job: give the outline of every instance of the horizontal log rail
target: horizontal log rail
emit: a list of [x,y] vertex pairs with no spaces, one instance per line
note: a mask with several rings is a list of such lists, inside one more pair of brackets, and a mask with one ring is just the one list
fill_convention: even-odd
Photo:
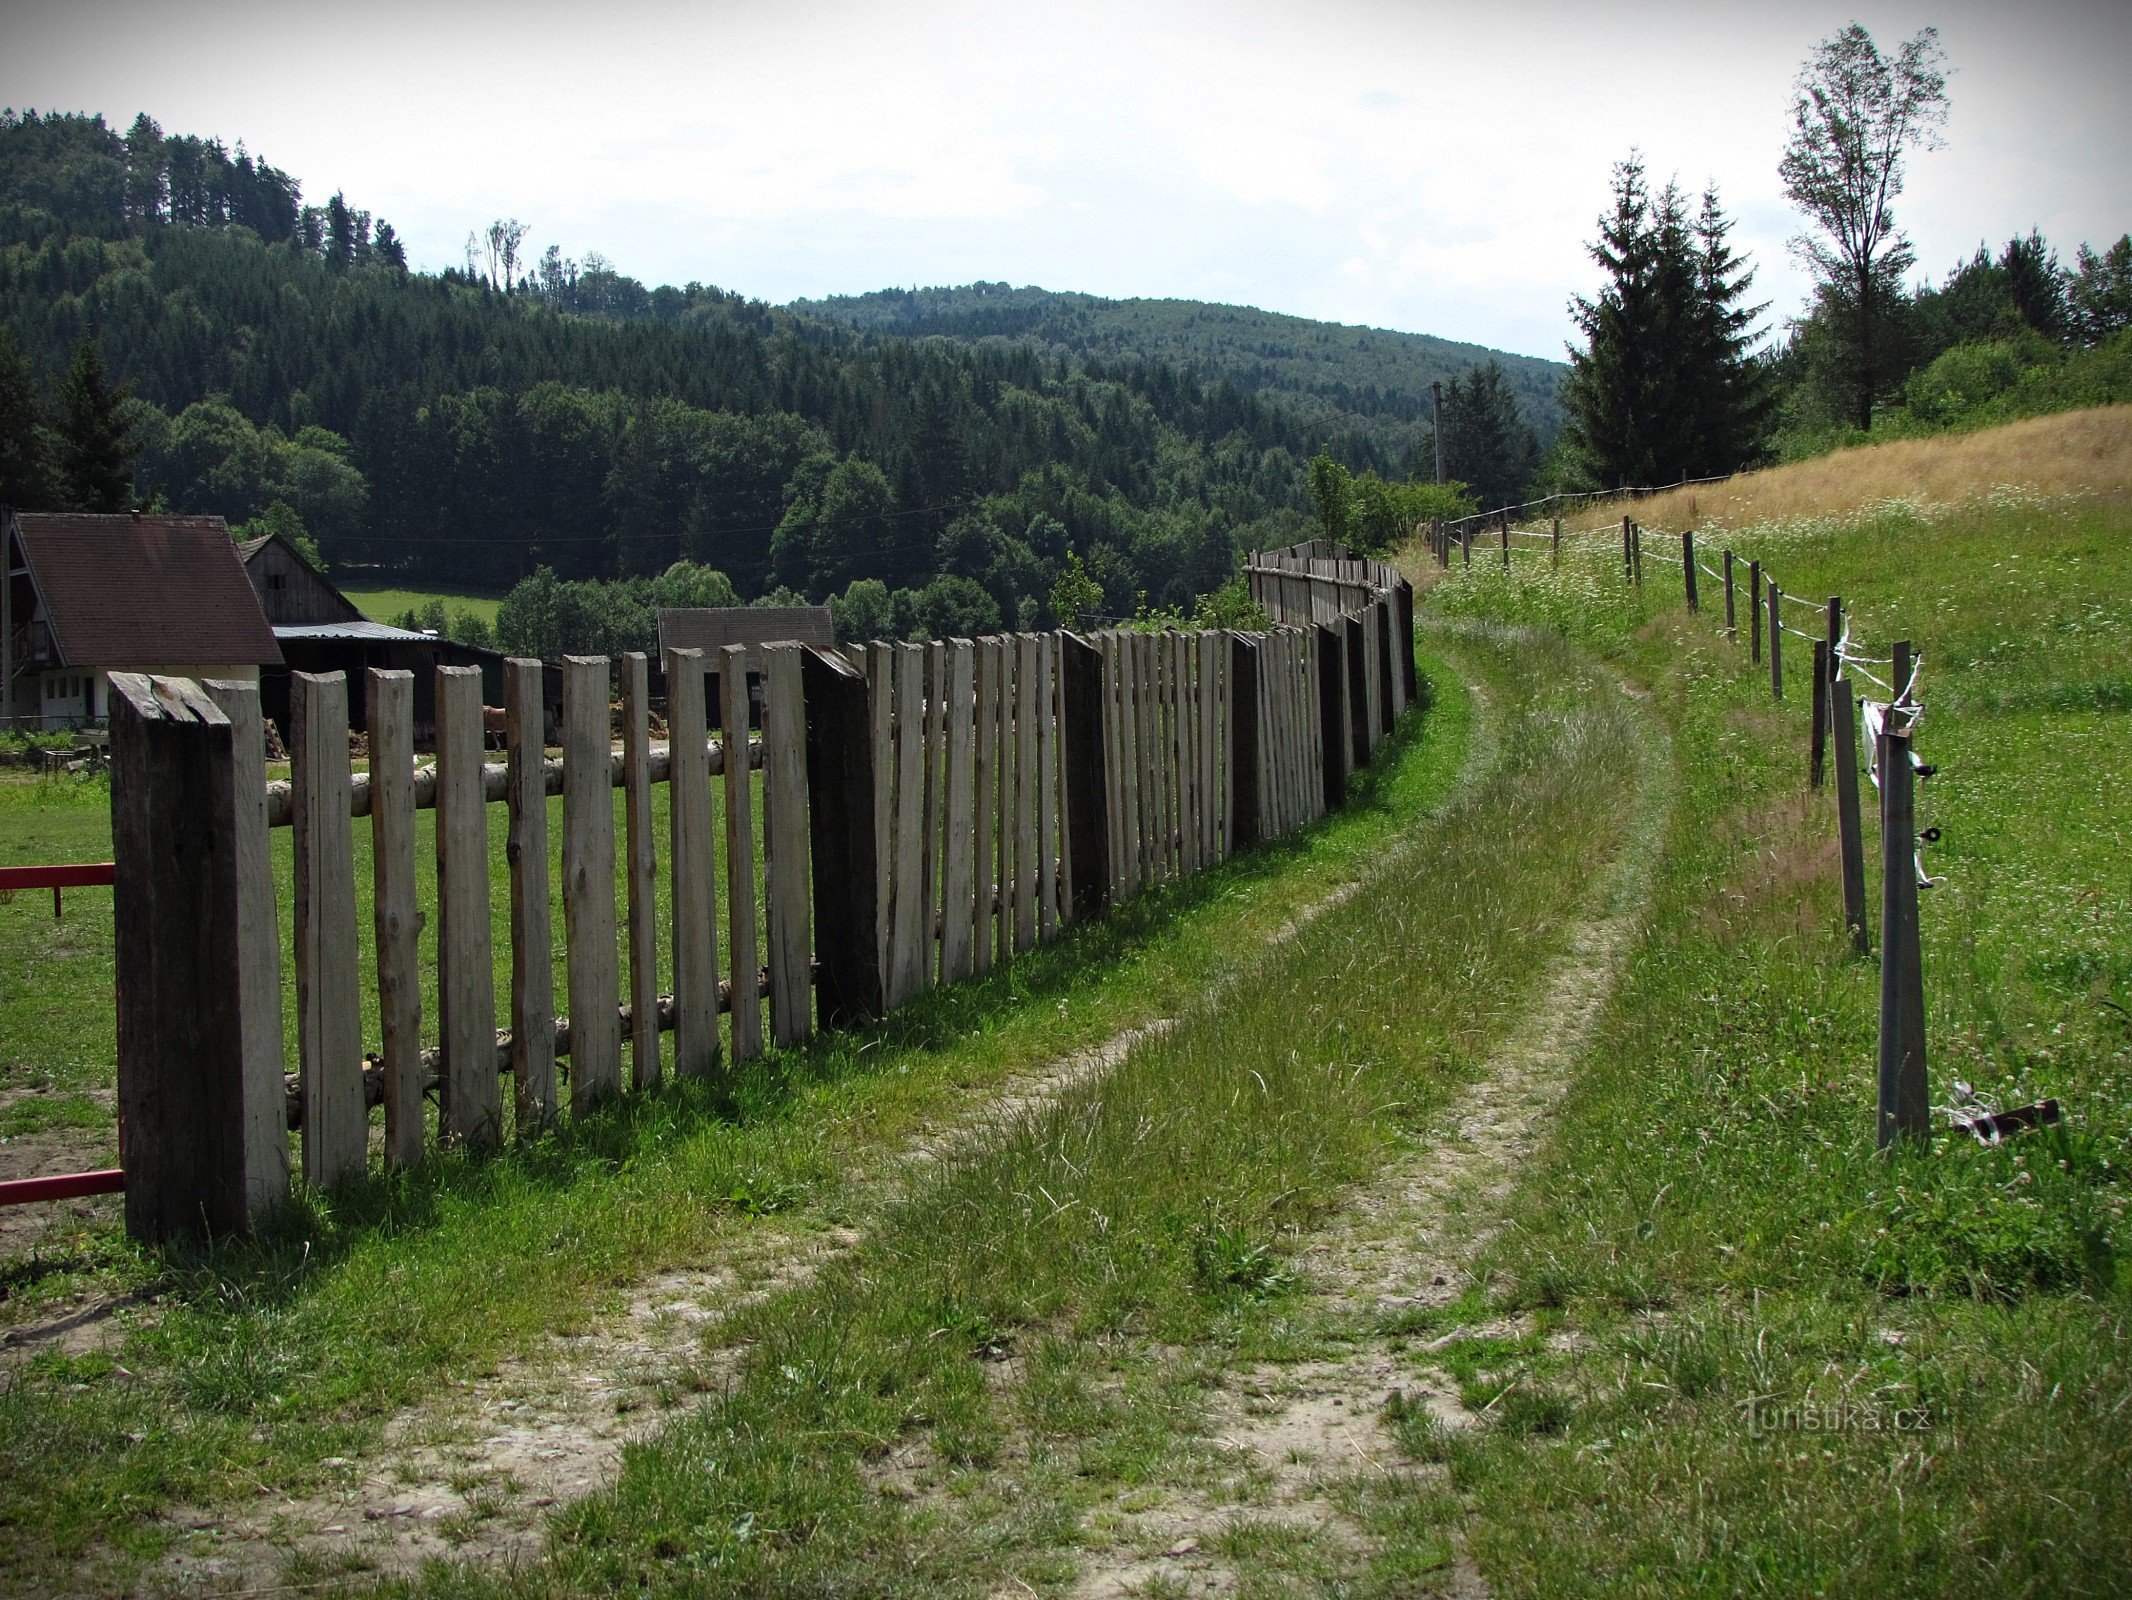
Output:
[[[266,785],[267,822],[270,827],[290,827],[293,815],[293,785],[287,780],[275,780]],[[435,810],[438,779],[435,764],[417,767],[411,775],[415,809]],[[508,798],[508,765],[488,762],[481,770],[484,803],[501,803]],[[367,772],[351,774],[350,817],[369,817],[372,813],[371,778]],[[650,751],[647,768],[651,784],[670,781],[671,745],[653,745]],[[542,761],[546,795],[556,798],[564,792],[564,762],[552,756]],[[710,776],[722,777],[725,771],[723,739],[714,739],[707,742]],[[626,787],[625,754],[618,748],[610,754],[612,787]],[[750,770],[763,770],[765,757],[762,739],[751,738],[747,747]]]

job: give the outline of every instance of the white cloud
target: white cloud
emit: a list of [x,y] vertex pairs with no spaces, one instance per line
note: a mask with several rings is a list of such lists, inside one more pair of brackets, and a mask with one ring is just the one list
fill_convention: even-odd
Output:
[[[767,298],[986,277],[1117,294],[1219,298],[1556,354],[1569,331],[1567,299],[1592,283],[1584,248],[1615,161],[1638,144],[1655,175],[1718,185],[1779,317],[1798,306],[1807,284],[1783,248],[1797,224],[1775,178],[1791,75],[1814,41],[1853,15],[1831,0],[1780,10],[1746,6],[1403,3],[1399,0],[1020,6],[816,0],[566,7],[550,3],[342,8],[28,4],[12,8],[0,103],[157,114],[167,128],[243,139],[323,196],[337,188],[395,222],[428,265],[455,261],[468,228],[511,214],[576,255],[595,248],[647,280],[716,282]],[[1900,213],[1930,271],[2036,224],[2063,246],[2124,231],[2131,141],[2120,78],[2132,46],[2132,9],[2066,0],[2013,13],[1973,0],[1931,10],[1896,0],[1859,11],[1884,46],[1937,19],[1957,68],[1949,150],[1917,158]]]

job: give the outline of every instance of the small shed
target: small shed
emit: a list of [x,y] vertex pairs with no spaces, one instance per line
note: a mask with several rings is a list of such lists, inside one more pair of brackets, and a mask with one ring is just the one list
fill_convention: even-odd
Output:
[[366,620],[359,608],[313,565],[291,541],[276,533],[238,543],[237,549],[266,617],[275,628],[362,622]]
[[367,730],[367,671],[372,668],[412,672],[414,737],[425,748],[434,737],[435,667],[442,665],[479,667],[482,671],[484,705],[502,704],[504,654],[436,635],[372,621],[286,538],[273,534],[238,544],[237,550],[284,657],[285,669],[262,675],[262,711],[286,733],[291,705],[290,672],[345,673],[348,684],[348,707],[351,730]]
[[435,635],[370,621],[359,616],[352,622],[278,626],[273,631],[287,666],[282,670],[267,670],[261,677],[261,710],[287,734],[291,703],[290,674],[342,672],[347,676],[349,724],[353,731],[367,731],[367,672],[370,668],[407,670],[413,674],[413,732],[417,744],[426,748],[434,741],[435,669],[439,666],[475,666],[482,670],[482,699],[488,707],[503,704],[505,655]]
[[657,611],[661,665],[668,649],[696,649],[704,652],[708,706],[713,727],[721,724],[718,679],[719,650],[736,645],[748,649],[747,666],[751,681],[751,707],[759,720],[760,698],[761,646],[778,643],[796,643],[828,650],[836,645],[828,606],[727,607],[723,608],[663,608]]
[[262,668],[278,668],[284,659],[222,518],[0,511],[0,726],[65,727],[105,718],[110,671],[258,681]]

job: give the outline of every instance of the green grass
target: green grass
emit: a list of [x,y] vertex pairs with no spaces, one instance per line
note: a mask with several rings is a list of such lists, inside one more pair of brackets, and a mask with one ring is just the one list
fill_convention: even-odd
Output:
[[420,612],[431,600],[441,600],[448,613],[471,612],[493,627],[502,597],[492,592],[462,588],[433,586],[420,589],[389,587],[345,587],[342,592],[371,620],[390,623],[409,610]]
[[[1782,709],[1739,648],[1676,606],[1677,568],[1649,564],[1641,599],[1607,565],[1453,575],[1433,603],[1459,615],[1544,619],[1644,682],[1673,731],[1678,799],[1648,930],[1554,1133],[1479,1270],[1496,1287],[1488,1313],[1543,1313],[1577,1330],[1572,1352],[1541,1364],[1543,1380],[1571,1398],[1564,1427],[1543,1437],[1498,1427],[1448,1453],[1472,1551],[1500,1594],[2075,1594],[2113,1591],[2132,1564],[2132,1387],[2125,1332],[2132,1127],[2132,888],[2123,857],[2132,610],[2132,510],[2120,499],[2045,502],[2009,493],[1925,517],[1902,505],[1724,535],[1772,564],[1790,593],[1846,595],[1864,648],[1909,636],[1925,651],[1924,821],[1944,830],[1925,860],[1946,881],[1924,895],[1923,944],[1934,1099],[1958,1076],[2007,1105],[2055,1094],[2068,1110],[2065,1128],[1989,1149],[1941,1132],[1930,1151],[1883,1160],[1872,1151],[1878,963],[1849,956],[1840,927],[1830,799],[1805,793],[1807,653],[1793,649]],[[1808,1413],[1846,1430],[1804,1432]],[[1421,1524],[1439,1538],[1456,1508]]]
[[[172,1537],[154,1513],[176,1502],[210,1506],[255,1495],[262,1481],[297,1494],[331,1476],[324,1462],[372,1447],[393,1412],[601,1312],[624,1286],[666,1266],[712,1258],[724,1247],[790,1239],[864,1213],[856,1172],[925,1126],[990,1093],[1006,1076],[1180,1009],[1250,964],[1266,938],[1299,908],[1362,872],[1448,788],[1466,750],[1467,700],[1448,680],[1444,697],[1342,815],[1302,835],[1150,895],[985,979],[931,995],[871,1032],[840,1035],[735,1071],[721,1082],[665,1086],[565,1132],[483,1159],[455,1157],[308,1202],[275,1237],[195,1255],[135,1253],[109,1227],[86,1229],[0,1270],[0,1304],[16,1319],[80,1294],[135,1294],[154,1300],[155,1314],[107,1353],[32,1357],[0,1390],[0,1581],[32,1587],[97,1551],[123,1564],[156,1555]],[[85,849],[96,836],[92,806],[63,794],[44,849],[70,828]],[[85,979],[54,1025],[94,1029],[95,984]],[[36,800],[16,797],[17,815],[36,816]]]
[[[527,1570],[434,1575],[432,1593],[986,1594],[1062,1583],[1083,1514],[1118,1493],[1201,1480],[1213,1469],[1199,1442],[1209,1384],[1225,1364],[1303,1354],[1317,1335],[1284,1315],[1296,1289],[1287,1258],[1355,1183],[1416,1137],[1510,1022],[1499,991],[1470,981],[1476,972],[1525,973],[1550,956],[1586,882],[1550,865],[1569,851],[1601,866],[1630,821],[1616,800],[1635,786],[1641,749],[1629,711],[1570,655],[1541,638],[1480,632],[1456,647],[1480,665],[1500,727],[1494,765],[1427,821],[1416,817],[1369,887],[1266,954],[1244,982],[1206,994],[1116,1071],[1005,1129],[997,1145],[935,1173],[848,1257],[743,1318],[749,1356],[732,1390],[634,1448],[614,1489],[557,1515],[548,1563]],[[1225,1538],[1267,1571],[1318,1569],[1289,1531],[1238,1526]],[[876,1492],[868,1473],[889,1453],[927,1463],[933,1491],[907,1501]]]
[[[88,1091],[111,1088],[116,1046],[113,1009],[112,902],[108,888],[67,891],[64,920],[54,924],[48,893],[23,893],[0,905],[0,977],[9,980],[0,996],[0,1091],[31,1091],[0,1100],[0,1136],[46,1124],[60,1103],[79,1109]],[[0,860],[25,864],[111,859],[108,782],[100,775],[38,778],[0,774]],[[364,1045],[375,1050],[380,1042],[373,921],[374,879],[371,829],[360,823],[352,830]],[[425,1043],[437,1043],[435,851],[434,811],[416,813],[417,902],[424,919],[419,946]],[[488,807],[491,945],[498,1010],[507,1011],[511,972],[509,873],[504,851],[509,825],[504,807]],[[286,1060],[294,1070],[298,1035],[293,937],[293,853],[291,830],[279,827],[270,837],[278,893]],[[559,1009],[567,1009],[566,953],[560,901],[562,802],[558,795],[548,801],[553,982]],[[672,992],[672,876],[655,877],[661,993]],[[753,781],[758,942],[763,924],[761,773]],[[668,835],[668,787],[653,785],[653,836],[663,859]],[[723,780],[713,783],[713,837],[724,838]],[[626,863],[617,843],[617,915],[627,912]],[[614,798],[616,839],[624,837],[624,799],[619,789]],[[102,1153],[115,1156],[115,1134]]]

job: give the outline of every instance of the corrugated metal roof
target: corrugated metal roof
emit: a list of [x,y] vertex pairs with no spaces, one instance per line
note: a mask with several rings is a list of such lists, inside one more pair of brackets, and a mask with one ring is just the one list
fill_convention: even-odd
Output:
[[13,520],[64,666],[120,669],[135,665],[280,665],[282,656],[224,521],[218,517],[17,513]]
[[372,621],[363,620],[337,623],[275,626],[272,631],[276,640],[348,640],[355,641],[433,643],[446,642],[434,633],[410,630]]

